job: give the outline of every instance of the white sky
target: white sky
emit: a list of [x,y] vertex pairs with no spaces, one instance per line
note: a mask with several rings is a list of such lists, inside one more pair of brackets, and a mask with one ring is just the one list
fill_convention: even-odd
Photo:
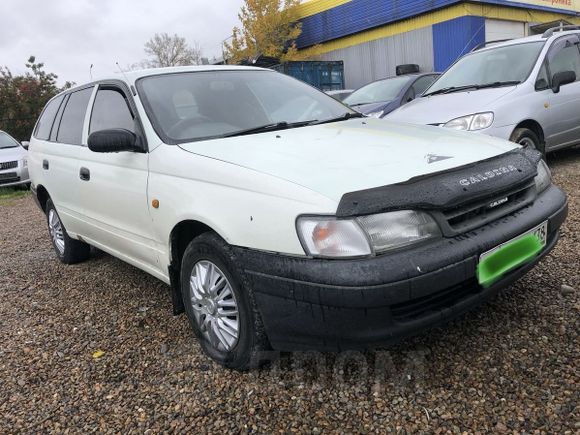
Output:
[[143,48],[145,42],[156,33],[166,32],[170,34],[176,33],[190,41],[196,40],[201,44],[204,57],[221,57],[221,42],[229,36],[234,25],[238,23],[237,15],[243,0],[28,0],[0,0],[0,66],[6,66],[15,74],[24,72],[27,59],[31,55],[35,55],[37,60],[45,63],[45,71],[57,73],[61,85],[67,80],[81,84],[89,80],[89,66],[93,64],[93,76],[96,77],[118,71],[115,62],[125,67],[146,58]]

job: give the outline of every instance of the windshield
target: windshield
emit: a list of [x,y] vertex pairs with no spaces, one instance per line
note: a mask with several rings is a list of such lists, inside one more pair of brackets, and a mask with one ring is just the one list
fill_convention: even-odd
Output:
[[18,142],[9,135],[8,134],[1,131],[0,132],[0,149],[17,147],[19,146]]
[[348,114],[355,113],[334,99],[304,83],[284,75],[270,71],[251,70],[223,71],[191,72],[160,75],[143,78],[137,84],[148,114],[158,132],[166,142],[174,144],[199,140],[232,136],[238,134],[256,133],[277,128],[289,128],[307,125],[311,123],[331,120]]
[[354,92],[344,100],[344,103],[353,106],[374,103],[389,101],[393,100],[398,96],[402,89],[412,79],[409,77],[398,77],[374,82],[362,87]]
[[425,95],[444,89],[468,86],[477,86],[507,83],[515,84],[527,79],[544,45],[543,41],[499,47],[475,52],[464,57],[448,69],[427,91]]

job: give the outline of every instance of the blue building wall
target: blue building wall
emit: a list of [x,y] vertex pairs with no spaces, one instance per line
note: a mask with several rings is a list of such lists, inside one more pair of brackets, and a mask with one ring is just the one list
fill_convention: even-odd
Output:
[[[317,44],[336,39],[412,17],[457,4],[467,2],[459,0],[352,0],[346,3],[301,19],[302,25],[302,33],[296,42],[299,48],[304,48]],[[478,3],[486,3],[490,5],[508,6],[520,8],[540,10],[560,13],[578,15],[578,11],[567,11],[546,6],[540,6],[505,0],[482,0]]]
[[461,2],[457,0],[353,0],[347,3],[302,19],[302,33],[296,42],[299,49],[330,40],[335,39],[424,13]]
[[435,71],[444,71],[461,56],[469,52],[477,46],[485,42],[485,17],[467,16],[433,25],[433,37],[434,65]]

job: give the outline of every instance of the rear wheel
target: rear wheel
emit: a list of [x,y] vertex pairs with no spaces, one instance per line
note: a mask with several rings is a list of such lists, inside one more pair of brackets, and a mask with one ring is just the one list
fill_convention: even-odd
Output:
[[49,233],[53,247],[60,261],[66,264],[73,264],[81,262],[89,258],[90,252],[90,245],[80,241],[70,238],[50,198],[46,204],[46,213]]
[[193,330],[206,354],[219,363],[229,368],[240,370],[246,370],[259,364],[259,352],[270,348],[256,307],[252,291],[242,269],[238,265],[233,251],[225,241],[213,233],[205,233],[190,242],[183,256],[181,271],[181,290],[186,312]]
[[510,138],[511,141],[517,143],[525,148],[531,149],[539,151],[544,155],[544,146],[537,134],[533,130],[526,128],[516,128],[512,134]]

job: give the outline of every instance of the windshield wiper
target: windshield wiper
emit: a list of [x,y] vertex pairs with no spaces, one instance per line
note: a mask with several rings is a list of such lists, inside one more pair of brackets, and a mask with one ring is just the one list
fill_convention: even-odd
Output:
[[315,121],[314,125],[319,125],[323,124],[336,122],[348,120],[354,118],[361,118],[365,117],[365,115],[361,113],[357,112],[348,112],[338,117],[325,120],[316,122]]
[[481,84],[474,84],[455,87],[456,86],[447,87],[439,89],[430,93],[425,94],[424,97],[433,95],[444,94],[463,91],[471,89],[475,89],[476,90],[480,89],[497,87],[517,85],[521,83],[521,81],[498,81],[493,83]]
[[305,126],[316,123],[318,120],[310,120],[308,121],[304,121],[288,123],[289,122],[284,121],[251,128],[237,131],[220,135],[220,137],[224,138],[254,134],[265,132],[281,130],[298,127]]

